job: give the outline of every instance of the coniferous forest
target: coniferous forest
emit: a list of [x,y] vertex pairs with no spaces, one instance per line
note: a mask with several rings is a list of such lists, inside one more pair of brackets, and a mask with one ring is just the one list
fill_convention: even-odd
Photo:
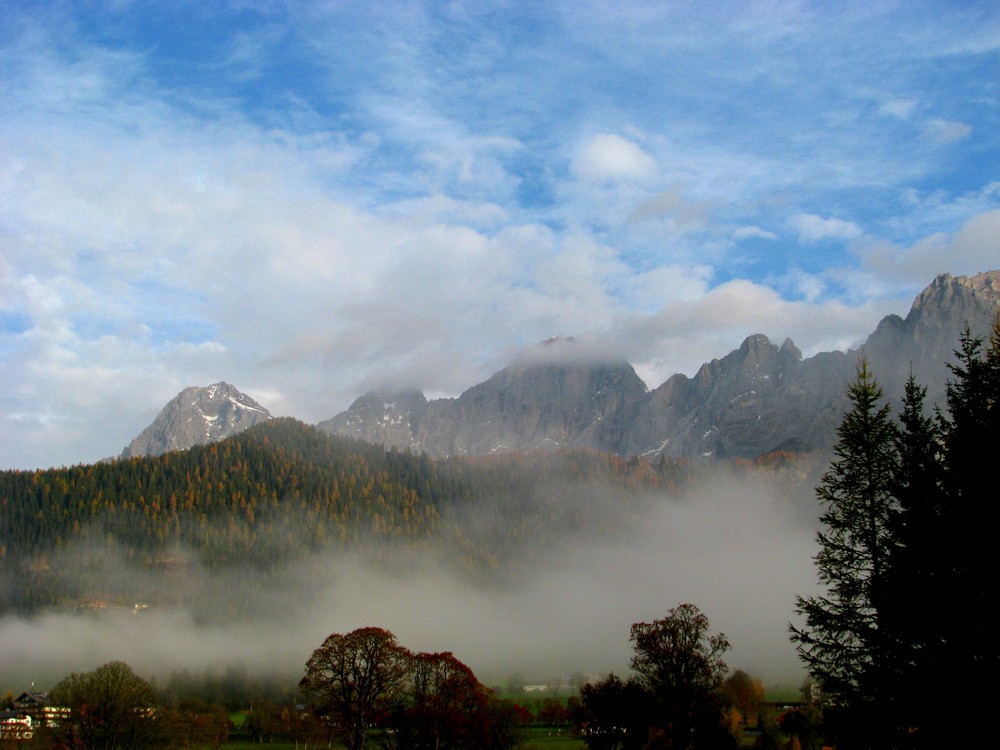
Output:
[[[246,568],[262,586],[268,572],[320,552],[361,550],[377,558],[394,550],[431,548],[471,576],[483,576],[513,560],[525,544],[551,533],[615,523],[616,512],[651,491],[674,487],[689,472],[682,463],[637,461],[584,451],[437,460],[324,433],[293,419],[275,419],[221,442],[163,455],[41,471],[6,471],[0,475],[0,559],[4,560],[3,610],[29,612],[50,606],[147,600],[155,575],[195,569],[206,572]],[[141,575],[110,577],[108,571],[124,567]],[[600,492],[601,502],[588,502],[587,495]]]

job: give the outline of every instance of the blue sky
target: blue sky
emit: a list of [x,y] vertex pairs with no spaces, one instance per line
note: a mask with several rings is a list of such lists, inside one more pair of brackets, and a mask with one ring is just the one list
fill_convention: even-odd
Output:
[[116,454],[183,387],[227,380],[279,413],[313,422],[330,417],[371,386],[417,386],[430,396],[455,395],[502,367],[519,350],[551,335],[571,334],[597,355],[626,356],[650,387],[730,351],[752,332],[791,338],[807,353],[857,345],[886,312],[905,314],[914,295],[938,273],[971,274],[1000,266],[1000,8],[989,2],[738,3],[470,2],[3,2],[0,17],[0,468],[73,464]]

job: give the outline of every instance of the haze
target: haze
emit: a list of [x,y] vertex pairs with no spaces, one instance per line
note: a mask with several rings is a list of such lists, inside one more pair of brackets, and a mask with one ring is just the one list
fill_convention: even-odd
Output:
[[[90,669],[112,659],[124,660],[141,673],[166,678],[171,671],[240,664],[255,672],[299,676],[306,659],[328,634],[370,625],[388,628],[410,649],[425,651],[451,650],[489,684],[503,684],[514,674],[539,683],[578,673],[598,677],[609,671],[628,673],[630,624],[659,618],[680,602],[693,602],[708,615],[714,631],[724,631],[734,646],[726,662],[759,676],[768,684],[795,688],[804,677],[786,634],[795,595],[815,590],[812,561],[816,503],[803,495],[792,498],[767,480],[718,476],[691,488],[680,497],[658,496],[645,499],[640,506],[621,510],[616,524],[598,534],[587,528],[557,536],[524,552],[525,565],[502,571],[490,584],[454,573],[428,557],[399,559],[377,564],[361,555],[334,555],[287,570],[284,585],[253,597],[250,616],[235,622],[199,623],[185,610],[154,606],[139,615],[109,610],[96,614],[48,613],[30,620],[8,616],[0,620],[0,643],[4,643],[4,679],[13,684],[50,685],[69,672]],[[211,596],[247,597],[249,571],[238,571],[205,587]],[[123,567],[115,575],[132,575]]]

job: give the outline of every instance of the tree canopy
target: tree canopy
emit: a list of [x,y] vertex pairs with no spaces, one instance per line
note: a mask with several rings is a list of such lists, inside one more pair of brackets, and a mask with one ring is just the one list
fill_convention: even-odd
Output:
[[310,698],[318,714],[326,719],[349,750],[362,750],[366,745],[369,729],[373,726],[379,712],[388,710],[400,691],[410,668],[410,652],[398,644],[393,634],[381,628],[365,627],[346,634],[331,634],[313,653],[307,662],[300,686]]
[[657,716],[662,730],[672,747],[687,748],[696,742],[695,731],[708,732],[718,727],[720,718],[717,692],[729,670],[722,657],[731,646],[723,633],[711,634],[708,618],[693,604],[684,603],[670,610],[666,617],[647,623],[636,623],[630,628],[634,653],[631,664],[639,682],[655,700]]
[[127,750],[158,746],[159,730],[155,709],[156,703],[153,689],[126,664],[118,660],[104,664],[90,672],[72,674],[61,681],[52,691],[52,705],[69,708],[69,715],[48,729],[58,746],[81,747],[91,750]]
[[505,702],[499,700],[477,680],[471,669],[449,652],[414,654],[399,644],[391,632],[377,627],[364,627],[346,634],[332,634],[309,658],[300,686],[310,698],[314,712],[350,750],[363,750],[368,741],[370,730],[377,726],[384,730],[381,740],[386,747],[410,750],[508,750],[522,743],[516,717]]

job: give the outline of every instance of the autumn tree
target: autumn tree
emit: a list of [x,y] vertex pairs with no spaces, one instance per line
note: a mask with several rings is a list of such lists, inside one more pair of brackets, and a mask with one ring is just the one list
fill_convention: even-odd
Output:
[[368,733],[380,711],[388,709],[397,697],[410,668],[411,652],[398,644],[394,635],[386,630],[374,627],[364,627],[346,634],[331,634],[307,661],[300,687],[309,697],[318,716],[324,719],[349,750],[364,750]]
[[160,716],[165,746],[187,750],[194,748],[211,748],[218,750],[228,739],[232,723],[225,709],[220,704],[208,704],[199,698],[189,697],[180,701],[177,709],[161,710]]
[[723,634],[709,634],[709,620],[694,604],[685,603],[671,609],[666,617],[649,623],[636,623],[630,628],[634,653],[631,664],[640,685],[650,693],[656,704],[655,718],[667,744],[675,749],[702,745],[721,728],[721,714],[717,691],[729,670],[722,658],[731,645]]
[[160,739],[154,692],[148,682],[136,675],[128,665],[118,660],[104,664],[91,672],[71,674],[56,685],[51,694],[52,705],[69,708],[69,716],[46,731],[57,746],[93,750],[129,750],[158,746]]
[[530,713],[523,707],[509,700],[500,699],[492,694],[487,704],[488,732],[483,750],[514,750],[523,746],[527,736],[526,726],[530,721]]
[[763,687],[759,678],[755,678],[743,670],[737,669],[726,678],[721,687],[721,694],[724,701],[733,707],[740,713],[744,726],[752,714],[757,713],[764,697]]
[[568,721],[569,713],[567,707],[564,706],[558,698],[552,697],[548,697],[543,700],[538,712],[538,719],[541,724],[549,726],[560,726],[564,724]]
[[281,706],[270,701],[260,700],[254,702],[243,723],[242,727],[252,741],[261,744],[273,742],[274,736],[281,734],[284,728],[282,723]]
[[489,731],[488,705],[491,693],[478,681],[470,668],[448,652],[415,654],[410,661],[410,676],[403,700],[389,720],[393,731],[389,739],[392,746],[412,750],[451,750],[486,747]]

